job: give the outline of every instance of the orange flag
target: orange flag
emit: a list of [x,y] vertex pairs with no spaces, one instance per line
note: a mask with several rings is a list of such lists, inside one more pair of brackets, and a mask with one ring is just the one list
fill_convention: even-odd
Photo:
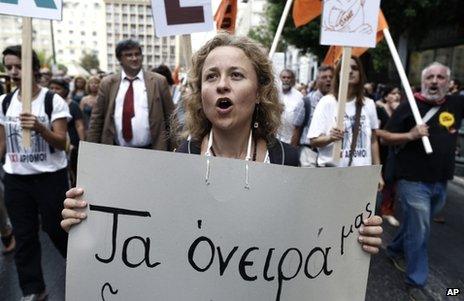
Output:
[[[325,64],[331,65],[335,65],[342,55],[342,46],[330,46],[328,51],[323,62]],[[379,43],[384,37],[383,33],[383,29],[388,28],[388,24],[384,16],[382,11],[380,11],[378,19],[378,26],[376,38],[376,43]],[[368,50],[368,48],[353,47],[352,51],[352,55],[358,57]]]
[[216,26],[218,30],[227,30],[230,34],[234,34],[235,30],[236,19],[237,13],[237,0],[222,0],[217,10],[214,18],[216,22]]
[[295,27],[299,27],[304,25],[310,22],[314,19],[321,15],[322,11],[322,0],[295,0],[293,7],[293,13],[292,13],[294,21]]

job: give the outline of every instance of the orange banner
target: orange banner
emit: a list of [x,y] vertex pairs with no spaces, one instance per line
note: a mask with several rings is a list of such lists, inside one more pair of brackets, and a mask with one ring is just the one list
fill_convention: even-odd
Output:
[[[324,59],[323,63],[330,65],[335,65],[338,61],[342,55],[342,46],[330,46],[330,47]],[[384,37],[383,33],[383,29],[388,28],[388,24],[386,20],[382,11],[380,11],[378,19],[378,26],[376,38],[376,43],[379,43]],[[352,50],[352,56],[358,57],[365,53],[369,49],[367,48],[354,47]]]
[[217,10],[214,18],[216,22],[216,26],[217,30],[225,30],[231,34],[234,34],[235,30],[237,11],[237,0],[222,0]]
[[293,7],[293,13],[292,13],[294,21],[295,27],[299,27],[304,25],[310,22],[314,19],[321,15],[322,11],[322,0],[295,0]]

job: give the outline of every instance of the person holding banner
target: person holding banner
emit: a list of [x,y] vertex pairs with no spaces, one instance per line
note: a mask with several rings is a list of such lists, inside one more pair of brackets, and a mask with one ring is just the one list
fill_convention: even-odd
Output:
[[[428,273],[428,246],[430,227],[430,219],[445,205],[447,181],[454,177],[455,151],[459,129],[464,115],[464,99],[457,95],[447,95],[450,76],[450,69],[442,64],[435,62],[425,68],[422,72],[421,82],[422,86],[421,92],[414,94],[418,108],[423,120],[424,124],[416,126],[409,103],[405,102],[401,103],[391,117],[386,128],[387,133],[383,136],[383,140],[391,145],[399,145],[395,160],[395,169],[398,195],[401,202],[404,219],[398,232],[392,243],[387,247],[387,253],[397,268],[405,273],[409,296],[415,300],[428,300],[424,288],[426,284]],[[429,136],[434,153],[427,155],[420,139],[424,136]]]
[[[67,166],[67,159],[64,151],[66,144],[67,121],[71,118],[67,104],[60,96],[38,85],[40,77],[40,64],[36,53],[32,51],[32,88],[31,113],[22,113],[22,94],[20,89],[0,97],[0,156],[6,153],[4,166],[5,174],[4,184],[5,188],[5,202],[13,227],[13,231],[17,244],[15,256],[15,260],[20,286],[24,296],[23,300],[44,300],[47,295],[42,271],[39,232],[40,224],[62,256],[66,258],[67,250],[67,234],[59,227],[60,221],[60,213],[63,207],[62,200],[68,187]],[[21,45],[7,47],[3,52],[3,63],[9,75],[17,87],[21,87]],[[31,148],[24,148],[22,144],[23,129],[31,129]],[[41,223],[39,223],[39,213],[41,218]]]
[[[319,152],[317,162],[317,166],[332,166],[332,162],[333,142],[342,140],[342,148],[340,156],[340,167],[352,166],[375,165],[380,164],[379,146],[375,131],[379,126],[374,100],[364,97],[364,91],[365,75],[363,70],[361,61],[356,57],[352,57],[350,64],[351,69],[349,77],[349,83],[344,125],[344,130],[340,129],[334,127],[336,121],[337,111],[337,102],[341,64],[340,62],[336,68],[331,94],[324,96],[320,101],[316,107],[308,134],[311,145],[318,148]],[[379,185],[383,187],[383,179]]]
[[[274,138],[281,121],[282,108],[272,69],[272,63],[262,51],[260,46],[245,37],[232,36],[227,34],[219,34],[208,42],[194,55],[189,76],[190,91],[186,118],[186,131],[184,135],[190,135],[191,139],[183,141],[180,145],[178,152],[208,156],[215,156],[260,162],[294,166],[298,165],[298,150]],[[83,188],[73,188],[67,192],[67,198],[64,202],[63,219],[61,225],[66,231],[86,218],[86,214],[80,211],[88,205],[85,200],[76,200],[84,194]],[[379,252],[382,219],[376,215],[366,220],[359,239],[364,251],[373,254]]]

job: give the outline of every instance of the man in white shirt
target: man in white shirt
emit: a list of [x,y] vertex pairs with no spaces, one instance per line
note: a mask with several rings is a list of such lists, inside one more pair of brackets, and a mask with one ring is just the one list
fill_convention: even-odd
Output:
[[116,47],[116,55],[121,65],[122,71],[118,74],[105,77],[101,82],[96,104],[92,111],[87,138],[88,141],[93,142],[114,145],[162,150],[169,150],[173,147],[169,142],[168,136],[169,120],[174,108],[168,84],[163,75],[142,71],[142,51],[139,43],[132,40],[125,40],[118,43]]
[[284,111],[282,115],[282,123],[279,129],[277,137],[279,139],[283,142],[294,145],[295,147],[298,146],[298,138],[294,134],[294,130],[296,126],[299,127],[304,123],[304,116],[301,118],[296,118],[299,112],[304,109],[303,95],[298,90],[294,88],[295,82],[295,75],[293,71],[289,69],[284,69],[279,76],[282,83],[281,97],[281,101],[284,105]]
[[303,98],[304,103],[304,107],[296,116],[296,120],[304,119],[303,125],[295,127],[295,131],[294,136],[299,140],[300,154],[300,164],[304,167],[316,167],[317,152],[311,148],[309,139],[307,136],[311,122],[316,106],[321,98],[330,92],[334,69],[331,65],[321,65],[318,69],[316,84],[317,90],[311,92]]

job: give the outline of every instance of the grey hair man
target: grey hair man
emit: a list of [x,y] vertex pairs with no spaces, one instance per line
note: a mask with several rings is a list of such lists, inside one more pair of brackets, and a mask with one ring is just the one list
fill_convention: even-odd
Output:
[[[429,237],[431,217],[445,205],[447,181],[453,178],[454,170],[454,153],[456,146],[458,133],[464,113],[464,102],[463,97],[455,95],[447,95],[450,76],[450,69],[442,64],[435,62],[425,68],[422,73],[421,84],[421,92],[414,94],[420,114],[427,123],[417,127],[409,103],[405,102],[399,105],[386,126],[387,134],[382,137],[385,142],[394,145],[401,145],[396,156],[396,172],[398,197],[401,203],[404,219],[402,225],[393,241],[387,248],[387,253],[397,268],[405,270],[405,281],[408,286],[408,292],[411,300],[427,300],[427,293],[425,289],[428,273],[428,253],[427,249]],[[427,156],[421,141],[421,136],[428,136],[433,149],[433,154]]]
[[282,123],[278,131],[278,138],[283,142],[291,144],[295,146],[298,144],[293,135],[295,127],[301,126],[303,120],[296,119],[296,115],[302,110],[304,109],[303,96],[295,87],[296,79],[295,73],[289,69],[284,69],[280,74],[280,78],[282,86],[280,95],[281,101],[284,105],[284,111],[282,115]]

